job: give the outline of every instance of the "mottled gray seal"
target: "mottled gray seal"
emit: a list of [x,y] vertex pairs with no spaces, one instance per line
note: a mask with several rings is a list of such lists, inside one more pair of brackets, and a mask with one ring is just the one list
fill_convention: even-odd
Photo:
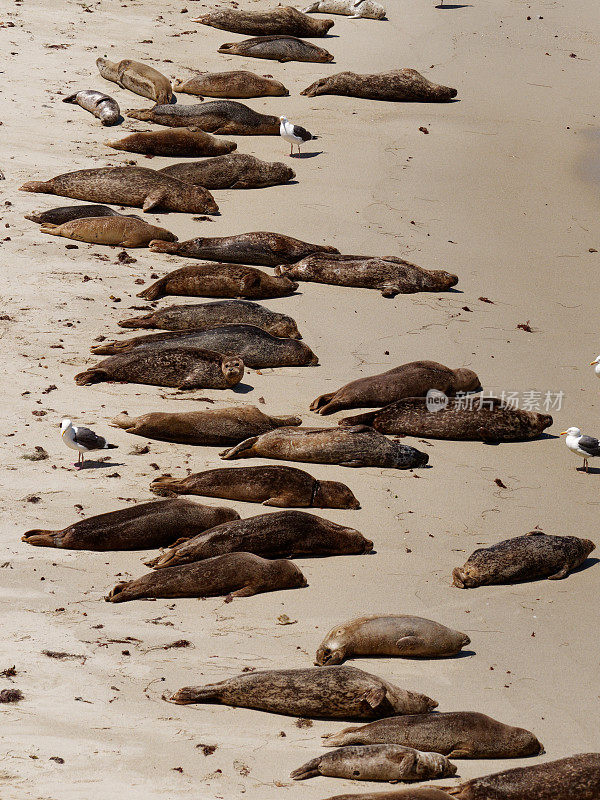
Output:
[[407,469],[426,465],[429,459],[428,455],[416,449],[388,439],[368,426],[361,425],[350,428],[284,428],[247,439],[220,454],[222,458],[229,459],[259,457],[302,462],[336,464],[349,467],[362,467],[371,466]]
[[374,0],[316,0],[308,6],[301,10],[305,13],[312,13],[316,12],[337,14],[351,17],[352,18],[366,18],[380,20],[385,19],[386,13],[385,8]]
[[458,95],[456,89],[431,82],[414,69],[400,69],[383,73],[362,75],[351,72],[343,72],[319,79],[301,92],[304,96],[313,97],[319,95],[339,95],[367,99],[390,101],[429,102],[447,102]]
[[418,787],[414,788],[397,789],[393,791],[383,792],[374,792],[343,794],[327,798],[327,800],[449,800],[449,795],[445,792],[433,787]]
[[358,379],[343,386],[336,391],[321,395],[311,403],[310,409],[322,415],[327,415],[343,409],[385,406],[403,398],[425,396],[429,390],[434,389],[451,396],[459,392],[472,392],[481,390],[479,378],[473,371],[465,368],[452,369],[437,362],[429,361],[414,361],[394,368],[383,373]]
[[180,92],[200,96],[207,96],[221,98],[243,99],[267,96],[289,96],[289,90],[279,81],[244,70],[233,70],[231,71],[213,73],[201,72],[186,80],[175,81],[174,88]]
[[144,97],[154,100],[157,104],[170,103],[173,98],[173,92],[169,79],[154,68],[139,62],[128,59],[124,59],[116,63],[101,57],[96,60],[96,64],[102,77],[117,84],[122,87]]
[[118,103],[110,96],[95,90],[82,90],[71,95],[63,99],[64,103],[76,104],[91,113],[101,121],[102,125],[107,126],[115,125],[119,121],[120,115],[120,111]]
[[104,205],[90,204],[82,205],[64,206],[24,215],[25,218],[40,224],[48,223],[58,225],[77,219],[89,217],[115,217],[126,216],[132,219],[140,219],[140,217],[133,215],[124,215]]
[[241,103],[231,100],[217,100],[206,103],[190,105],[158,105],[150,109],[127,111],[127,117],[172,127],[188,127],[194,130],[201,130],[217,134],[240,135],[279,135],[279,118],[274,116],[262,114]]
[[245,673],[221,682],[202,686],[182,688],[173,695],[172,701],[179,704],[200,703],[213,703],[250,708],[291,716],[330,719],[373,719],[407,713],[425,713],[437,707],[437,702],[421,694],[405,690],[367,672],[346,666],[333,667],[261,671]]
[[477,759],[520,758],[537,755],[543,752],[543,747],[534,734],[525,729],[504,724],[484,714],[475,712],[460,711],[442,713],[409,715],[376,721],[361,727],[346,728],[340,732],[323,736],[323,746],[366,745],[388,743],[412,747],[416,749],[441,753],[451,758]]
[[176,567],[167,570],[153,571],[135,580],[120,583],[112,589],[105,599],[114,603],[147,598],[209,597],[226,595],[228,600],[235,598],[252,596],[259,593],[304,587],[307,583],[305,577],[297,566],[289,560],[267,560],[246,552],[234,552],[208,559],[202,562]]
[[594,543],[589,540],[571,536],[561,536],[547,535],[539,530],[533,530],[529,534],[502,541],[489,547],[476,550],[461,568],[457,567],[453,571],[453,586],[464,589],[493,584],[510,584],[547,578],[552,580],[563,579],[573,570],[580,566],[595,548]]
[[[171,130],[136,132],[118,140],[108,140],[105,144],[113,149],[150,155],[180,157],[217,156],[230,153],[237,149],[237,143],[216,137],[209,133],[198,130],[176,129]],[[186,180],[176,175],[171,175],[181,180]]]
[[395,656],[409,658],[440,658],[454,655],[470,643],[470,638],[465,634],[428,619],[407,615],[371,615],[353,619],[332,629],[326,636],[317,651],[315,664],[320,665],[341,663],[348,658],[364,656]]
[[361,505],[346,484],[334,481],[318,480],[308,473],[296,468],[277,465],[265,465],[254,467],[243,467],[214,469],[192,474],[180,480],[167,476],[160,477],[152,481],[149,489],[156,494],[168,497],[183,494],[189,494],[250,502],[281,508],[299,507],[358,509]]
[[271,36],[260,36],[232,43],[225,43],[219,47],[218,52],[223,54],[274,60],[284,63],[294,61],[302,62],[325,63],[333,61],[333,55],[326,50],[303,40],[292,36],[273,35]]
[[218,207],[209,191],[199,186],[190,185],[151,169],[140,167],[126,166],[88,169],[62,174],[47,181],[28,181],[20,187],[20,191],[37,192],[68,197],[95,202],[138,207],[147,212],[156,209],[179,212],[217,214]]
[[203,186],[208,189],[252,189],[284,184],[293,179],[296,175],[293,169],[280,162],[265,162],[251,155],[234,153],[196,162],[174,164],[159,171],[185,182]]
[[104,216],[100,217],[86,217],[77,219],[58,225],[50,223],[43,223],[40,232],[94,244],[115,245],[127,248],[146,247],[151,240],[162,239],[169,241],[174,241],[178,238],[166,229],[152,225],[142,220],[124,216]]
[[239,514],[231,508],[204,506],[186,499],[171,499],[140,504],[80,520],[60,531],[42,530],[29,530],[21,539],[31,545],[80,550],[108,551],[127,550],[144,550],[167,546],[180,537],[190,537],[229,520],[239,519]]
[[316,38],[326,36],[329,29],[335,24],[333,20],[318,20],[310,17],[295,8],[287,6],[274,8],[267,11],[245,11],[237,9],[218,9],[191,20],[218,29],[250,36],[261,36],[269,35]]

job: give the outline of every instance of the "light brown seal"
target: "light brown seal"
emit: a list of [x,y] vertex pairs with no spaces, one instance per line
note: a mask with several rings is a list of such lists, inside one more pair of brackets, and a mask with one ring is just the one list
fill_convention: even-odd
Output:
[[231,135],[279,135],[280,129],[279,118],[272,115],[266,115],[255,111],[243,104],[233,100],[217,100],[206,103],[190,105],[158,105],[150,109],[127,111],[127,117],[172,127],[187,127],[193,130],[203,130],[211,133]]
[[413,69],[400,69],[383,73],[362,75],[351,72],[343,72],[319,79],[300,93],[309,97],[328,94],[387,101],[430,102],[447,102],[457,96],[457,89],[433,83]]
[[246,11],[235,9],[218,9],[190,20],[222,30],[250,36],[262,36],[269,35],[316,38],[324,37],[334,24],[333,19],[317,20],[290,6],[273,8],[266,11]]
[[66,103],[76,104],[91,113],[101,121],[102,125],[107,126],[116,125],[120,118],[120,110],[117,102],[110,96],[95,90],[83,90],[70,95],[62,100]]
[[225,43],[219,47],[218,52],[223,54],[274,60],[284,63],[293,61],[302,62],[325,63],[333,61],[334,56],[326,50],[303,40],[292,36],[272,35],[273,36],[260,36],[232,43]]
[[169,103],[173,100],[173,91],[169,79],[154,68],[139,62],[128,59],[124,59],[116,63],[101,57],[96,60],[96,64],[102,77],[117,84],[123,88],[154,101],[158,104]]
[[175,413],[153,412],[132,418],[125,412],[112,419],[110,426],[124,429],[128,433],[152,439],[194,445],[220,445],[233,444],[250,436],[266,432],[282,426],[301,425],[301,418],[289,416],[278,417],[266,415],[255,406],[244,406]]
[[353,619],[332,629],[326,636],[317,651],[315,665],[340,664],[348,658],[364,656],[392,656],[410,658],[439,658],[455,655],[464,647],[470,643],[470,638],[465,634],[428,619],[407,615],[371,615]]
[[[184,157],[217,156],[230,153],[237,149],[237,143],[218,138],[209,133],[202,131],[193,131],[185,129],[137,132],[118,140],[108,140],[105,144],[114,149],[124,151],[157,156]],[[186,180],[175,175],[171,175],[181,180]]]
[[167,546],[180,537],[189,537],[227,521],[239,518],[239,514],[231,508],[204,506],[186,499],[171,499],[140,504],[80,520],[60,531],[42,530],[29,530],[21,539],[31,545],[79,550],[109,551],[126,550],[144,550]]
[[493,584],[510,584],[547,578],[551,580],[563,579],[572,571],[578,568],[595,548],[593,541],[572,536],[561,536],[547,535],[539,530],[533,530],[529,534],[502,541],[489,547],[476,550],[462,567],[453,569],[453,586],[464,589]]
[[127,166],[88,169],[62,174],[47,181],[28,181],[20,187],[20,191],[37,192],[68,197],[95,202],[138,207],[147,212],[156,209],[179,212],[217,214],[218,207],[209,191],[199,186],[190,185],[151,169],[140,167]]
[[184,93],[200,96],[207,96],[221,98],[243,99],[267,96],[288,96],[290,91],[279,81],[244,70],[233,70],[231,71],[211,73],[207,72],[201,72],[186,80],[176,80],[174,86],[175,90]]
[[296,175],[293,169],[280,162],[265,162],[251,155],[234,153],[235,154],[223,155],[197,162],[175,164],[164,168],[160,171],[179,180],[196,185],[200,185],[208,189],[252,189],[284,184],[293,179]]
[[150,485],[150,490],[156,494],[168,497],[183,494],[189,494],[250,502],[281,508],[298,507],[357,509],[361,507],[358,501],[346,484],[334,481],[317,480],[312,475],[293,467],[274,465],[266,465],[254,467],[220,468],[192,474],[180,480],[167,476],[156,478]]
[[367,745],[389,743],[440,753],[451,758],[470,759],[521,758],[543,753],[543,747],[534,734],[525,729],[506,725],[484,714],[473,712],[460,711],[443,713],[408,715],[375,721],[364,726],[347,728],[337,733],[323,736],[323,746]]
[[346,666],[262,671],[245,673],[221,682],[202,686],[181,688],[170,700],[178,704],[201,703],[213,703],[254,709],[292,716],[325,719],[373,719],[407,713],[425,713],[437,707],[437,702],[421,694],[405,690],[367,672]]
[[358,379],[343,386],[336,391],[321,395],[311,403],[310,409],[322,415],[327,415],[343,409],[385,406],[403,398],[425,396],[429,390],[434,389],[449,395],[454,395],[458,392],[472,392],[481,390],[479,378],[473,371],[465,368],[452,369],[437,362],[429,361],[413,361],[394,368],[383,373]]
[[208,559],[202,562],[151,572],[135,580],[119,583],[104,599],[114,603],[149,598],[209,597],[226,595],[226,602],[234,598],[249,597],[259,593],[299,588],[307,585],[306,579],[298,567],[289,560],[267,560],[246,552],[234,552]]
[[48,223],[58,225],[77,219],[81,219],[89,217],[115,217],[126,216],[132,219],[141,219],[134,215],[123,215],[107,206],[94,204],[83,205],[64,206],[24,215],[25,218],[40,224]]
[[58,225],[50,223],[43,223],[40,232],[94,244],[115,245],[127,248],[146,247],[151,240],[162,239],[168,241],[174,241],[178,238],[166,229],[152,225],[142,220],[120,216],[104,216],[100,217],[88,217],[77,219]]

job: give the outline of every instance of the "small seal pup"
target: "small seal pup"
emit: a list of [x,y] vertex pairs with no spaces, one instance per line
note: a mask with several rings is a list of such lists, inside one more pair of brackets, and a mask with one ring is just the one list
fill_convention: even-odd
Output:
[[303,40],[293,36],[269,35],[260,36],[231,43],[225,43],[218,48],[218,52],[223,54],[274,60],[284,63],[294,61],[320,63],[328,63],[333,61],[334,56],[326,50]]
[[193,130],[201,130],[216,134],[235,135],[279,135],[279,118],[272,115],[262,114],[253,110],[246,105],[233,100],[215,100],[207,103],[190,105],[157,105],[150,109],[127,111],[127,117],[171,127],[187,127]]
[[261,299],[276,298],[290,295],[298,288],[298,284],[285,277],[272,276],[253,267],[237,264],[208,262],[203,264],[186,266],[173,271],[149,286],[137,295],[151,301],[170,295],[181,296]]
[[321,395],[311,403],[310,410],[315,411],[322,415],[327,415],[343,409],[385,406],[403,398],[425,396],[429,390],[434,389],[447,395],[454,395],[458,392],[473,392],[482,390],[478,376],[471,370],[464,368],[451,369],[437,362],[429,361],[414,361],[394,368],[383,373],[358,379],[343,386],[336,391]]
[[446,777],[456,775],[457,767],[441,754],[430,752],[421,752],[413,748],[390,744],[377,744],[375,745],[342,747],[317,757],[293,771],[289,776],[295,780],[303,780],[320,776],[343,778],[354,780],[385,781],[393,783],[399,781],[407,782]]
[[319,481],[308,473],[296,468],[277,465],[265,465],[254,467],[243,467],[214,469],[192,474],[180,480],[167,476],[156,478],[150,485],[150,491],[158,495],[168,497],[184,494],[189,494],[250,502],[281,508],[325,508],[358,509],[361,505],[346,484],[334,481]]
[[96,59],[96,64],[102,77],[117,84],[122,88],[127,89],[139,95],[153,100],[158,104],[170,103],[173,99],[173,92],[171,84],[168,78],[155,69],[142,63],[125,58],[117,63],[109,61],[106,57]]
[[218,683],[180,689],[170,699],[177,704],[203,703],[213,703],[254,709],[291,716],[321,719],[373,719],[407,713],[425,713],[437,707],[437,702],[424,695],[403,689],[367,672],[346,666],[260,671],[245,673]]
[[151,240],[162,239],[168,241],[174,241],[178,238],[166,229],[152,225],[142,220],[121,216],[105,216],[101,217],[88,217],[77,219],[58,225],[50,223],[43,223],[40,232],[93,244],[115,245],[127,248],[147,247]]
[[251,155],[234,153],[235,154],[223,155],[197,162],[175,164],[164,168],[159,171],[183,181],[202,186],[208,189],[252,189],[284,184],[295,178],[296,174],[293,169],[280,162],[265,162]]
[[175,81],[174,87],[176,91],[196,95],[201,97],[206,96],[221,98],[244,99],[267,96],[288,96],[290,91],[279,81],[244,70],[233,70],[231,71],[211,73],[207,72],[200,72],[185,81],[181,80]]
[[[171,130],[136,132],[118,140],[109,140],[104,143],[114,149],[129,152],[133,152],[147,155],[179,157],[217,156],[230,153],[237,149],[237,143],[218,138],[207,132],[198,130],[176,129]],[[186,181],[176,175],[171,175],[181,180]]]
[[186,499],[177,498],[140,504],[80,520],[59,531],[43,530],[30,530],[23,535],[22,540],[30,545],[78,550],[109,551],[134,550],[147,550],[167,546],[180,537],[190,537],[229,520],[239,519],[239,514],[231,508],[205,506]]
[[275,417],[267,415],[254,406],[247,405],[188,412],[153,412],[132,418],[125,412],[112,419],[110,425],[124,430],[129,433],[156,440],[195,445],[220,445],[233,444],[250,436],[266,432],[282,426],[301,425],[301,418],[292,416]]
[[350,428],[284,428],[261,435],[251,437],[231,448],[220,453],[222,459],[250,458],[255,457],[314,463],[336,464],[349,467],[364,467],[371,466],[407,469],[426,465],[429,459],[428,455],[416,449],[388,439],[369,426],[360,425]]
[[202,388],[225,389],[233,387],[241,381],[244,374],[244,362],[239,358],[197,348],[193,350],[174,346],[160,350],[138,349],[115,355],[103,360],[96,365],[76,375],[75,380],[80,387],[106,381],[116,381],[177,388],[182,390]]
[[89,217],[117,217],[126,216],[132,219],[140,219],[140,217],[133,215],[124,215],[104,205],[90,204],[80,205],[59,207],[39,212],[34,212],[24,215],[25,218],[40,224],[47,223],[57,225],[61,225],[72,220],[81,219]]
[[326,36],[328,31],[334,24],[334,20],[317,20],[290,6],[271,9],[267,11],[246,11],[235,9],[218,9],[190,20],[219,29],[250,36],[262,36],[269,35],[317,38]]
[[352,727],[322,737],[324,746],[368,745],[390,743],[440,753],[451,758],[472,759],[520,758],[542,754],[544,748],[534,734],[525,729],[506,725],[484,714],[473,712],[460,711],[442,713],[410,715],[379,720],[360,727]]
[[343,72],[319,79],[301,92],[303,96],[313,97],[326,94],[376,100],[418,102],[447,102],[456,97],[457,89],[433,83],[414,69],[401,69],[378,74],[361,75],[351,72]]
[[428,619],[407,615],[371,615],[353,619],[332,629],[326,636],[317,651],[315,665],[338,664],[351,657],[370,656],[393,656],[409,658],[440,658],[455,655],[470,643],[470,638],[465,634]]
[[317,0],[302,10],[305,13],[312,13],[316,12],[337,14],[351,17],[352,18],[365,18],[379,20],[385,19],[386,15],[385,8],[374,0]]
[[492,546],[475,550],[463,566],[453,569],[453,586],[463,589],[473,588],[484,585],[506,584],[543,579],[557,580],[564,578],[583,563],[595,548],[593,541],[572,536],[560,536],[548,535],[539,530],[534,530],[526,535],[502,541]]
[[172,305],[141,316],[119,321],[119,327],[132,328],[174,330],[204,330],[222,325],[237,324],[252,325],[266,331],[274,336],[301,339],[295,320],[288,316],[271,310],[257,303],[244,300],[225,300],[209,303],[181,305]]
[[120,110],[117,102],[110,96],[96,90],[82,90],[71,95],[63,99],[64,103],[76,104],[92,114],[99,119],[104,126],[111,126],[118,123],[120,116]]
[[238,597],[249,597],[259,593],[304,587],[308,584],[299,568],[289,560],[267,560],[246,552],[234,552],[208,559],[202,562],[151,572],[135,580],[120,583],[110,591],[104,600],[115,603],[150,598],[209,597],[226,595],[226,602]]

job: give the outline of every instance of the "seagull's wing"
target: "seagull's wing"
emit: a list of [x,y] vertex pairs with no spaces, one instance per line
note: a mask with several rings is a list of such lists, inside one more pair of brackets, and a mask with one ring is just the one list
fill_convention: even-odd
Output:
[[74,429],[74,442],[90,450],[103,449],[106,444],[106,440],[102,437],[98,435],[88,428],[79,426]]
[[304,141],[308,141],[314,139],[313,135],[301,126],[293,125],[293,134]]
[[579,448],[587,453],[591,456],[600,456],[600,441],[596,438],[585,435],[582,435],[579,439],[578,444]]

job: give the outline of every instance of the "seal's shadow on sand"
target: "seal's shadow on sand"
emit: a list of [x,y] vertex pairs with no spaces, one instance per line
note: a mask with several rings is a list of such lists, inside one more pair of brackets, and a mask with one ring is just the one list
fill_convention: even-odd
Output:
[[473,7],[472,4],[445,4],[443,5],[439,4],[434,7],[441,10],[450,10],[461,9],[467,7]]
[[246,394],[254,390],[254,387],[248,384],[244,383],[239,383],[232,388],[233,392],[242,394]]
[[582,572],[599,563],[600,563],[600,558],[587,558],[580,566],[575,569],[571,570],[571,574],[577,574]]

